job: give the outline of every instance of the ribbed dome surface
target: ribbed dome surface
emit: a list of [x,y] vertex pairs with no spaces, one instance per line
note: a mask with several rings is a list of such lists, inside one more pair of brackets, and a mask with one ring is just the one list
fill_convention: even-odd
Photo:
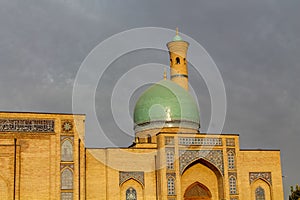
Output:
[[181,127],[198,129],[200,125],[199,113],[197,105],[193,97],[184,89],[172,81],[168,80],[163,80],[149,87],[140,97],[136,104],[134,111],[134,116],[135,130],[140,129],[144,130],[143,126],[148,127],[145,129],[154,128],[161,128],[162,124],[160,123],[167,123],[166,127],[175,127],[179,125]]

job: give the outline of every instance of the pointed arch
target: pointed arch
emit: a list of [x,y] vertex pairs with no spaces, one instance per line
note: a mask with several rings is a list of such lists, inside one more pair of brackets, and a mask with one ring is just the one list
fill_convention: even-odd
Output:
[[168,191],[167,189],[167,193],[169,196],[173,196],[176,195],[175,184],[175,178],[173,176],[169,176],[167,179],[167,187]]
[[[181,177],[181,191],[182,197],[180,198],[184,199],[184,195],[188,187],[193,183],[198,182],[205,186],[211,193],[212,196],[211,199],[224,199],[225,197],[224,184],[224,179],[219,169],[213,164],[205,159],[201,158],[197,159],[187,165],[184,170]],[[215,188],[212,191],[211,188]]]
[[67,167],[66,169],[65,167],[61,173],[61,189],[73,189],[73,173],[71,169]]
[[229,193],[232,194],[236,194],[237,192],[237,188],[236,177],[234,176],[230,176],[229,179]]
[[137,182],[144,190],[144,184],[139,180],[133,177],[128,177],[130,178],[126,179],[121,183],[120,182],[120,187],[125,187],[123,185],[129,181],[131,180]]
[[229,150],[227,154],[228,162],[228,168],[231,169],[235,169],[235,153],[234,152],[230,150],[230,152]]
[[126,191],[126,200],[137,200],[137,192],[136,191],[133,187],[129,187]]
[[[135,200],[134,197],[139,200],[143,200],[144,198],[144,190],[143,186],[140,182],[133,178],[131,178],[123,182],[120,186],[120,200]],[[130,192],[130,188],[132,188],[132,189]]]
[[262,178],[257,178],[256,180],[252,182],[251,187],[251,199],[258,200],[271,200],[273,199],[272,190],[271,184],[266,180]]
[[211,199],[212,195],[208,188],[204,185],[198,182],[195,182],[189,186],[186,190],[184,194],[184,198],[185,200],[200,199]]
[[150,134],[148,134],[147,137],[147,143],[152,143],[152,138]]
[[172,150],[167,150],[166,155],[166,161],[167,169],[172,170],[174,169],[174,151]]
[[65,162],[72,161],[73,161],[73,144],[71,140],[70,139],[67,139],[63,140],[63,141],[61,145],[61,161],[67,161]]

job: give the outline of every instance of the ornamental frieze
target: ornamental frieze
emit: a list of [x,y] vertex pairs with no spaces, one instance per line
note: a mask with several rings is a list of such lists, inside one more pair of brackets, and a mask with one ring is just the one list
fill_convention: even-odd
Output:
[[40,132],[49,133],[54,132],[54,120],[34,119],[0,119],[0,132]]
[[250,172],[249,175],[249,180],[250,184],[256,180],[260,178],[266,181],[271,185],[272,183],[271,172]]
[[132,178],[133,179],[137,180],[139,182],[144,186],[144,172],[136,171],[129,172],[121,171],[119,173],[119,185],[123,184],[123,183]]
[[180,166],[180,172],[183,173],[184,169],[190,164],[195,161],[202,158],[210,162],[216,166],[220,171],[223,176],[224,172],[223,154],[222,150],[180,150],[179,152],[180,158],[179,156]]
[[187,146],[193,145],[210,146],[222,146],[222,139],[220,138],[201,138],[185,137],[180,137],[179,140],[179,145],[189,145]]

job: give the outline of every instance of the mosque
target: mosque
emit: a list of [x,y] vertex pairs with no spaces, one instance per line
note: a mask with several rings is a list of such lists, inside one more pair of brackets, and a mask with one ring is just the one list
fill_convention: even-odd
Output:
[[84,146],[85,130],[85,115],[71,114],[0,112],[0,200],[6,200],[16,199],[23,200],[103,200],[107,199],[112,200],[283,200],[282,176],[279,150],[239,149],[239,134],[221,134],[199,133],[200,123],[198,106],[188,89],[188,81],[187,52],[189,44],[177,34],[167,45],[170,56],[170,79],[165,78],[147,89],[139,98],[134,109],[134,123],[135,141],[127,148],[88,148]]

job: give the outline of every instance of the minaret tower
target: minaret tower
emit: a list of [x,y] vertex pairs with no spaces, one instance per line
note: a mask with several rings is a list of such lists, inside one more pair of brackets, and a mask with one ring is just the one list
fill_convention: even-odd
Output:
[[188,42],[182,40],[182,39],[178,34],[178,28],[176,28],[176,35],[171,42],[167,43],[167,46],[169,50],[170,60],[170,77],[172,81],[173,81],[185,89],[188,90],[188,75],[187,62],[186,57],[189,44]]

